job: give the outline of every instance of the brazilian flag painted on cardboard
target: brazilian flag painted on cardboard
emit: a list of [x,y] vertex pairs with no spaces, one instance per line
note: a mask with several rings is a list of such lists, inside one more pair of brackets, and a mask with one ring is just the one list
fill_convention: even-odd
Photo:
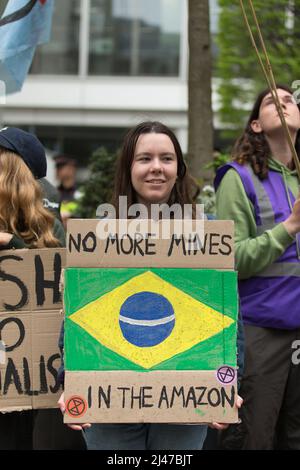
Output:
[[237,291],[236,273],[232,271],[189,269],[148,269],[68,268],[65,272],[65,355],[66,369],[70,371],[108,371],[125,370],[138,371],[161,370],[215,370],[224,364],[236,367]]

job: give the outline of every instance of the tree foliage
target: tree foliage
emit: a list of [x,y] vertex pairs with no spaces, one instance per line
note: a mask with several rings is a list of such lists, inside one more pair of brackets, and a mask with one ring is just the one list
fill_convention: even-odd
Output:
[[[219,0],[220,11],[219,22],[219,31],[217,37],[218,50],[217,75],[220,79],[218,90],[220,97],[220,120],[235,132],[243,126],[245,118],[249,113],[249,103],[252,103],[256,94],[267,85],[266,81],[260,66],[245,25],[239,1],[233,2],[229,0]],[[300,0],[258,0],[253,2],[272,67],[276,82],[291,86],[295,80],[300,79],[299,47],[300,43]],[[250,11],[248,2],[244,2],[255,38],[257,39],[257,32]]]
[[103,147],[94,152],[90,159],[88,168],[90,175],[89,179],[84,183],[80,189],[83,195],[79,202],[78,213],[78,217],[85,218],[95,218],[97,207],[103,203],[109,203],[111,200],[113,189],[116,161],[116,155],[110,153]]

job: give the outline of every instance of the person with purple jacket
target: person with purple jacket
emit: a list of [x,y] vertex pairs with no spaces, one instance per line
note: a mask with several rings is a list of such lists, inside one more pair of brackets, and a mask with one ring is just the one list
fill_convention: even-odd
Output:
[[[242,314],[245,327],[245,362],[240,394],[244,400],[241,416],[242,422],[223,433],[222,448],[263,449],[300,449],[300,367],[295,359],[294,349],[300,337],[300,214],[299,181],[291,153],[270,90],[264,90],[257,98],[243,134],[236,142],[233,153],[233,160],[219,169],[215,181],[217,192],[217,214],[219,219],[231,219],[235,221],[235,243],[236,265],[239,275],[239,290]],[[300,110],[289,87],[278,85],[278,93],[288,127],[298,155],[300,157]]]

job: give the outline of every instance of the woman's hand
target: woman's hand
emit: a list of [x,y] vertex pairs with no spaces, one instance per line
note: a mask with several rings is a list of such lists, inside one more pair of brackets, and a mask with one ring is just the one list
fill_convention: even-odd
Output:
[[300,194],[299,194],[294,204],[291,215],[283,222],[283,224],[288,233],[292,236],[295,236],[299,231],[300,233]]
[[[222,430],[228,429],[229,425],[228,423],[220,423],[215,422],[208,424],[208,426],[213,429]],[[235,404],[236,408],[240,409],[243,403],[243,399],[239,396],[237,396],[236,402]]]
[[[77,431],[81,431],[87,428],[91,428],[91,424],[87,423],[83,424],[81,423],[77,423],[79,424],[67,424],[67,426],[73,430]],[[58,403],[59,407],[63,415],[65,412],[65,407],[64,394],[63,392],[58,401]]]
[[5,245],[9,244],[9,243],[13,237],[13,234],[8,233],[4,232],[0,232],[0,245]]

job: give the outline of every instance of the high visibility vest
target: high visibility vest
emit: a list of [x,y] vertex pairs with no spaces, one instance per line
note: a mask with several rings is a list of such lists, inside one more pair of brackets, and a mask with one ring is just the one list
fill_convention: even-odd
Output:
[[[250,325],[283,329],[292,329],[300,327],[300,262],[298,254],[300,243],[299,233],[295,240],[275,262],[251,278],[239,281],[239,291],[241,302],[241,308],[244,322]],[[239,174],[246,193],[254,208],[257,236],[274,227],[279,223],[284,221],[291,213],[291,208],[295,201],[295,197],[287,186],[281,173],[270,169],[267,178],[260,180],[254,173],[250,165],[241,165],[235,162],[230,162],[219,169],[215,181],[216,189],[229,168],[234,168]]]

